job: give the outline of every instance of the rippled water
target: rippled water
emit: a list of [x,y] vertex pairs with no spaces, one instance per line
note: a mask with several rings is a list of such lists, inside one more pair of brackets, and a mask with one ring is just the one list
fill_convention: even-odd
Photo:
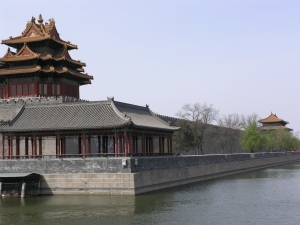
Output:
[[84,224],[88,225],[93,224],[184,224],[210,224],[214,225],[221,224],[278,224],[282,225],[291,224],[300,224],[300,215],[299,211],[300,201],[300,163],[293,164],[246,173],[194,184],[159,191],[137,196],[48,196],[27,198],[23,199],[17,198],[0,199],[0,224]]

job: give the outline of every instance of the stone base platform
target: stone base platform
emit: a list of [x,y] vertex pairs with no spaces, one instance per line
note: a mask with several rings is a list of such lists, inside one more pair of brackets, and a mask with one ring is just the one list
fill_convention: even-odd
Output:
[[[81,172],[62,171],[59,173],[42,173],[41,187],[40,194],[67,194],[112,195],[135,195],[162,189],[206,180],[249,171],[295,162],[300,160],[300,153],[268,153],[246,154],[224,155],[188,156],[128,158],[123,158],[113,159],[115,164],[115,169],[110,168],[111,172],[95,172],[89,165],[93,164],[96,171],[97,165],[101,164],[101,159],[79,160],[81,167]],[[127,162],[126,167],[122,167],[122,160]],[[85,170],[84,164],[89,169]],[[71,163],[64,159],[64,161]],[[104,159],[109,161],[111,159]]]

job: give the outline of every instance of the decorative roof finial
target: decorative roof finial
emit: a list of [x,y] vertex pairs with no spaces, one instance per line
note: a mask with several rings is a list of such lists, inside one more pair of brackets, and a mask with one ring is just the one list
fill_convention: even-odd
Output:
[[40,13],[38,20],[38,21],[41,25],[43,23],[43,19],[41,14]]

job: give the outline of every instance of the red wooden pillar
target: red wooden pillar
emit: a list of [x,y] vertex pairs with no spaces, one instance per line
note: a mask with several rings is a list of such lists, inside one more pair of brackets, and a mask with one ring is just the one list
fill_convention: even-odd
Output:
[[61,96],[65,96],[65,83],[62,82],[60,85],[60,94]]
[[66,139],[67,138],[63,137],[61,139],[61,155],[65,155],[66,153]]
[[29,150],[28,145],[28,141],[29,141],[28,137],[25,137],[25,156],[28,157],[29,153],[28,148]]
[[60,151],[61,149],[60,153],[61,152],[60,156],[63,156],[64,154],[64,148],[63,137],[60,137]]
[[133,147],[133,153],[137,153],[137,143],[138,137],[136,136],[135,135],[133,141],[132,139]]
[[142,137],[142,153],[144,156],[145,152],[145,136],[143,132]]
[[159,137],[159,153],[162,153],[162,139],[160,134]]
[[5,155],[5,136],[6,135],[2,134],[2,159],[4,159]]
[[108,136],[105,136],[105,153],[108,153]]
[[162,153],[165,153],[165,140],[164,142],[165,138],[163,134],[162,137]]
[[170,136],[168,134],[167,139],[167,151],[169,154],[170,150]]
[[136,144],[137,136],[132,136],[132,153],[137,153],[137,148]]
[[108,153],[108,142],[109,136],[106,136],[105,141],[105,152]]
[[79,155],[82,154],[82,147],[81,136],[82,135],[78,136],[78,153]]
[[135,152],[135,136],[131,134],[131,153],[134,154]]
[[144,139],[145,146],[144,149],[145,152],[143,153],[147,154],[147,142],[148,144],[147,140],[147,136],[145,136]]
[[8,99],[9,98],[9,94],[10,84],[6,84],[5,91],[5,98]]
[[114,149],[115,157],[118,157],[118,136],[116,131],[115,130],[114,137]]
[[151,155],[151,136],[148,136],[148,154]]
[[53,93],[52,92],[52,82],[48,82],[47,85],[47,94],[48,96],[52,96],[55,94]]
[[106,148],[105,144],[106,144],[105,136],[103,134],[102,137],[102,149],[103,153],[106,153]]
[[67,148],[66,141],[66,137],[64,137],[63,140],[64,150],[64,154],[67,154]]
[[125,157],[129,156],[128,155],[128,147],[127,142],[128,144],[127,137],[127,132],[125,129],[124,134],[124,143],[125,153]]
[[128,154],[131,155],[132,153],[132,137],[131,132],[128,132]]
[[99,134],[98,136],[98,152],[100,155],[101,151],[101,138]]
[[42,137],[41,136],[38,138],[39,142],[39,155],[42,159]]
[[135,139],[135,153],[138,153],[138,136],[136,136]]
[[36,136],[34,133],[33,137],[32,150],[33,154],[33,158],[36,158],[37,148],[36,149],[37,146],[36,142],[37,144],[36,140]]
[[92,136],[88,135],[88,155],[91,155],[91,137]]
[[60,134],[57,134],[56,137],[56,157],[59,158],[60,156],[61,151],[60,146],[61,148],[60,139]]
[[142,155],[146,154],[145,153],[145,137],[143,132],[142,137]]
[[120,147],[119,145],[120,153],[122,153],[123,155],[124,151],[123,138],[123,136],[119,135],[119,143]]
[[19,156],[20,154],[20,137],[16,136],[16,156]]
[[154,136],[152,133],[151,138],[151,152],[153,156],[154,153]]
[[13,151],[13,139],[12,135],[10,135],[9,140],[9,158],[12,159]]
[[82,139],[83,143],[83,147],[82,145],[83,149],[83,158],[86,158],[86,135],[87,134],[83,133],[83,141]]
[[29,154],[32,159],[33,155],[33,137],[31,137],[30,136],[29,141],[31,145],[30,155],[28,152],[28,156]]
[[136,145],[137,147],[136,146],[137,152],[138,154],[139,152],[139,137],[137,135],[137,140]]
[[172,134],[170,134],[170,146],[169,153],[172,154]]
[[[34,92],[36,97],[39,96],[39,84],[40,83],[36,82],[34,84]],[[43,87],[42,85],[42,89],[43,91]]]

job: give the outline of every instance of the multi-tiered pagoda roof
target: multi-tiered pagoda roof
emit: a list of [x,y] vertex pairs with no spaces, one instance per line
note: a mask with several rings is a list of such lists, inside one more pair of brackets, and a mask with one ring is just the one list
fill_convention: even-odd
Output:
[[259,120],[258,122],[259,122],[263,125],[259,128],[263,131],[273,130],[284,129],[290,131],[292,131],[293,130],[287,127],[286,126],[289,122],[286,121],[276,116],[278,115],[271,113],[267,118]]
[[78,60],[72,59],[69,53],[69,50],[77,49],[77,46],[69,42],[62,40],[56,28],[54,19],[50,19],[48,23],[44,23],[41,14],[37,24],[34,16],[27,24],[25,29],[20,36],[10,38],[2,41],[3,44],[15,49],[13,52],[9,47],[5,55],[0,60],[0,76],[2,83],[0,86],[0,97],[5,98],[27,96],[69,96],[79,98],[79,85],[91,84],[93,77],[83,72],[86,64]]

